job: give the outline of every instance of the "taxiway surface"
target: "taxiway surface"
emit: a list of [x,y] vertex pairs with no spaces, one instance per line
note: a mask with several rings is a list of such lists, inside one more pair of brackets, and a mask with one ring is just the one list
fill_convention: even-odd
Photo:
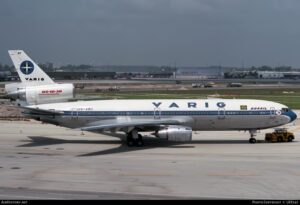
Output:
[[257,134],[258,144],[248,144],[249,133],[235,131],[221,132],[193,132],[193,141],[185,144],[171,143],[163,140],[150,137],[146,137],[144,147],[139,148],[135,147],[131,148],[127,147],[125,143],[116,138],[85,132],[83,136],[81,132],[34,121],[0,121],[0,199],[176,199],[180,198],[219,199],[299,199],[300,187],[300,122],[297,120],[286,126],[295,133],[296,139],[293,143],[263,143],[264,133],[272,131],[272,129],[264,130]]

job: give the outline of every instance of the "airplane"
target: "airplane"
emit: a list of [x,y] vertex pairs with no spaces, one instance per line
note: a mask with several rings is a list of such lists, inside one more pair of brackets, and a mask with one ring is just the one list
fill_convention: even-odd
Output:
[[[45,100],[41,103],[35,100],[36,94],[30,93],[26,96],[34,103],[20,106],[23,114],[33,119],[61,126],[79,130],[99,133],[108,132],[113,133],[118,132],[122,132],[126,134],[127,142],[127,146],[144,146],[143,136],[139,133],[150,132],[156,137],[165,139],[175,142],[188,142],[192,140],[192,131],[203,131],[218,130],[222,131],[231,130],[245,130],[250,132],[249,143],[256,143],[255,134],[258,130],[280,126],[284,125],[293,121],[297,118],[296,114],[286,106],[282,104],[270,101],[261,100],[233,99],[192,99],[186,100],[172,99],[164,100],[160,99],[144,100],[102,100],[48,103],[46,98],[52,98],[52,95],[45,95]],[[31,73],[30,67],[36,67],[33,61],[28,58],[23,58],[20,55],[19,68],[25,76],[25,77]]]
[[64,83],[64,84],[55,83],[26,53],[22,50],[9,50],[8,52],[10,56],[21,81],[20,83],[11,83],[5,85],[5,90],[7,95],[2,98],[6,98],[17,101],[18,99],[22,103],[26,102],[27,106],[29,104],[49,103],[54,102],[63,102],[75,97],[75,89],[73,84]]

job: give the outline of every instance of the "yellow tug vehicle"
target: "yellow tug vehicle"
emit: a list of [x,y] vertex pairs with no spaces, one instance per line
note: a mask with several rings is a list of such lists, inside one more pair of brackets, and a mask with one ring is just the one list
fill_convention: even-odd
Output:
[[265,141],[268,142],[292,142],[295,138],[294,133],[290,132],[288,132],[286,128],[276,128],[275,127],[274,132],[270,133],[266,133],[265,136]]

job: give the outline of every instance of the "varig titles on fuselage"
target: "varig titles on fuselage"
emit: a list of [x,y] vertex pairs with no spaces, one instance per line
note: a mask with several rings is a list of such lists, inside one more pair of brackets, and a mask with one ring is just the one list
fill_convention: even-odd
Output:
[[[187,108],[197,108],[197,106],[200,106],[195,102],[187,102]],[[171,102],[173,103],[170,103],[168,107],[171,108],[180,108],[180,106],[175,102]],[[223,102],[217,102],[216,105],[219,108],[223,108],[227,105]],[[159,106],[163,103],[161,102],[152,102],[152,104],[156,107],[154,108],[159,108]],[[207,109],[209,106],[208,102],[205,102],[204,105]]]

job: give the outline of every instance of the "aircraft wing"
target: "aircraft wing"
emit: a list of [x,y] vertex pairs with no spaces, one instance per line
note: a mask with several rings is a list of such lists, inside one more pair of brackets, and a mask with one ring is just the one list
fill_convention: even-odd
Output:
[[78,129],[85,131],[90,131],[99,132],[110,131],[114,132],[119,131],[127,131],[133,128],[137,128],[141,130],[154,130],[154,129],[164,125],[178,125],[183,123],[182,120],[178,119],[154,119],[152,120],[147,119],[143,120],[118,123],[117,120],[114,124],[114,122],[104,124],[101,121],[98,123],[102,125],[97,125],[78,128]]

